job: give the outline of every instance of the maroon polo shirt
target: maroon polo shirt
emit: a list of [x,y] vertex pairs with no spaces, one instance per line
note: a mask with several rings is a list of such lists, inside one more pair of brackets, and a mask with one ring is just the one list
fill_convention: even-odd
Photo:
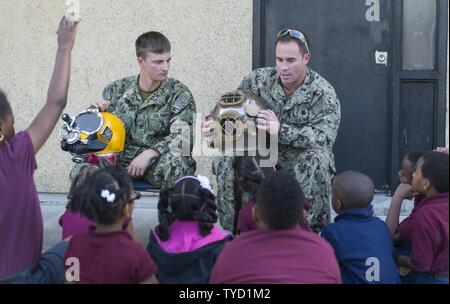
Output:
[[[131,236],[127,231],[119,231],[108,233],[96,233],[91,230],[88,234],[75,235],[71,238],[65,256],[65,261],[69,258],[74,257],[78,259],[80,268],[79,271],[81,284],[135,284],[143,282],[150,278],[156,271],[156,266],[142,245],[134,241]],[[66,270],[71,266],[69,265]]]
[[238,238],[228,243],[223,250],[213,268],[210,280],[211,284],[332,284],[341,283],[341,273],[333,249],[325,240],[311,232],[299,227],[294,229],[273,231],[259,229],[247,232]]
[[445,193],[433,197],[425,198],[414,208],[409,217],[402,221],[398,228],[398,232],[400,236],[411,248],[411,261],[414,266],[422,272],[427,272],[436,273],[448,271],[449,267],[449,194]]

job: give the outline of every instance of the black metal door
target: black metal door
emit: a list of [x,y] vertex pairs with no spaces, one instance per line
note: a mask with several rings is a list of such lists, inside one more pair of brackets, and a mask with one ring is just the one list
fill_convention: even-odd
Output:
[[394,2],[403,1],[380,0],[254,0],[254,51],[253,68],[275,65],[274,45],[277,32],[283,28],[295,28],[304,31],[309,38],[312,57],[309,66],[327,79],[334,87],[340,99],[342,116],[340,129],[334,148],[334,152],[338,171],[355,170],[368,174],[373,179],[378,191],[388,190],[395,183],[398,170],[398,159],[400,152],[398,136],[400,125],[396,123],[400,118],[400,109],[393,107],[400,102],[393,100],[397,89],[393,85],[393,57],[394,47],[397,43],[399,33],[392,28],[396,25],[394,17],[398,8]]
[[[447,52],[448,0],[404,0],[394,2],[393,38],[393,43],[393,95],[392,102],[392,168],[399,168],[403,155],[409,152],[431,150],[439,146],[445,146],[446,118],[446,87],[448,70],[447,65]],[[398,183],[397,173],[392,169],[391,178],[391,184],[395,187]]]

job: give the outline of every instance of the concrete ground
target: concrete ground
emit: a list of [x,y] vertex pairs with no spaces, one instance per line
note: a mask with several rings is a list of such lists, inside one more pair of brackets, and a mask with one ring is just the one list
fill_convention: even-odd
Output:
[[[67,195],[63,194],[49,194],[41,193],[39,195],[41,203],[41,207],[44,219],[44,237],[43,250],[46,250],[61,240],[61,228],[58,223],[58,219],[64,212],[67,199]],[[144,194],[141,199],[136,201],[133,216],[133,221],[136,232],[141,244],[147,247],[149,231],[156,226],[158,222],[157,217],[157,210],[158,194]],[[384,220],[387,214],[391,198],[388,196],[376,194],[373,203],[375,215]],[[403,203],[401,214],[402,219],[411,212],[413,205],[411,201],[407,201]],[[332,218],[336,215],[333,211]]]
[[[41,203],[41,208],[44,220],[44,234],[43,249],[44,251],[61,240],[62,236],[62,230],[58,223],[59,217],[64,213],[67,200],[67,195],[59,194],[46,194],[40,193],[39,196]],[[141,199],[135,201],[135,208],[133,214],[133,223],[138,237],[141,243],[146,246],[148,242],[148,234],[150,230],[156,226],[158,222],[157,215],[157,210],[158,194],[150,194],[148,195],[142,195]]]

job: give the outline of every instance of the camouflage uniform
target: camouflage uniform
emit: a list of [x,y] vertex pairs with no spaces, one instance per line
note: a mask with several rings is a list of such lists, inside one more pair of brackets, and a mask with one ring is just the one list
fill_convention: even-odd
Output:
[[[311,205],[311,209],[307,213],[307,220],[312,227],[317,230],[323,227],[330,222],[330,209],[331,181],[335,173],[334,159],[332,148],[336,138],[340,122],[340,106],[338,98],[331,84],[314,71],[308,69],[304,83],[290,98],[286,97],[275,68],[264,68],[253,71],[241,84],[239,90],[250,91],[266,100],[280,121],[279,146],[279,162],[285,170],[293,171]],[[232,229],[234,216],[233,201],[234,203],[233,190],[234,172],[233,168],[234,156],[220,156],[215,158],[213,165],[213,170],[217,177],[218,188],[217,193],[218,210],[222,226],[227,229]]]
[[[193,134],[192,130],[193,118],[196,108],[193,96],[187,87],[179,81],[169,78],[163,81],[159,89],[150,96],[147,100],[143,101],[141,97],[138,82],[138,76],[132,76],[114,82],[106,87],[103,92],[103,98],[112,102],[107,112],[115,113],[122,120],[126,128],[126,135],[125,150],[119,157],[119,163],[126,167],[140,154],[144,151],[150,149],[157,150],[161,154],[150,166],[143,179],[153,184],[164,187],[171,187],[176,180],[186,175],[193,175],[196,169],[196,163],[191,154],[193,142]],[[74,168],[71,177],[76,174],[77,169]],[[183,151],[180,150],[183,144]]]

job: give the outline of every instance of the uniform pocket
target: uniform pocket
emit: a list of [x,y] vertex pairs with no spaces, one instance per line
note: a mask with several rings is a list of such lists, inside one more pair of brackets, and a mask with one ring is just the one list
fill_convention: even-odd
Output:
[[139,137],[144,138],[148,136],[164,136],[170,133],[169,125],[170,121],[170,117],[168,113],[139,113],[136,122],[137,131],[136,133]]

